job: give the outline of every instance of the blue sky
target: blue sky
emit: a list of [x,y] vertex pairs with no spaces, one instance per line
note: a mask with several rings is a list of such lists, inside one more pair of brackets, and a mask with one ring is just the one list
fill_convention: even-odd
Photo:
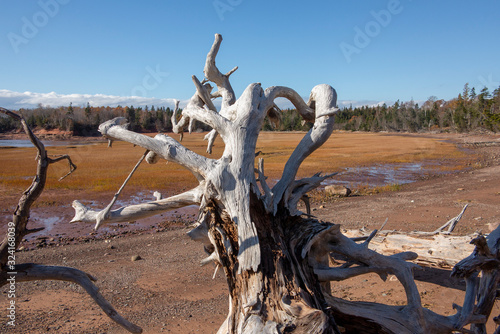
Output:
[[223,73],[239,65],[239,69],[230,78],[238,97],[249,83],[261,82],[263,87],[278,85],[290,86],[306,98],[315,84],[326,83],[336,88],[341,105],[412,100],[421,101],[433,95],[445,99],[455,98],[467,82],[478,91],[485,85],[492,91],[500,85],[500,1],[418,1],[414,0],[362,1],[327,0],[323,1],[240,0],[134,1],[59,0],[15,1],[0,0],[0,106],[14,109],[42,104],[55,106],[68,104],[83,105],[88,101],[93,105],[121,105],[169,104],[173,98],[185,101],[194,93],[191,74],[203,78],[203,62],[217,32],[224,38],[216,63]]

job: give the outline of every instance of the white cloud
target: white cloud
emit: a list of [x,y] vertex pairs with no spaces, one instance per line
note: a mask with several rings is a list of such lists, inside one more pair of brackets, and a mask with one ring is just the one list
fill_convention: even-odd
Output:
[[20,108],[34,108],[39,105],[56,107],[63,106],[69,106],[70,102],[75,106],[84,106],[88,103],[93,106],[109,106],[114,107],[118,105],[127,106],[141,106],[150,105],[172,107],[174,106],[174,99],[164,99],[135,96],[119,96],[99,94],[59,94],[55,92],[46,93],[24,92],[16,92],[8,90],[0,90],[0,106],[10,109],[16,110]]
[[[172,108],[174,105],[174,99],[169,98],[165,99],[134,96],[119,96],[99,94],[59,94],[55,92],[46,93],[24,92],[18,92],[0,89],[0,106],[9,109],[16,110],[22,108],[35,108],[39,105],[56,107],[63,106],[69,106],[70,102],[75,106],[84,106],[88,103],[92,106],[96,107],[101,106],[107,106],[114,107],[119,105],[124,106],[157,106],[155,107],[163,106]],[[382,105],[384,103],[391,106],[394,102],[386,101],[362,100],[341,100],[337,102],[340,108],[352,106],[353,107]],[[281,98],[276,100],[276,103],[281,109],[294,108],[292,103],[285,99]],[[217,107],[220,107],[220,99],[213,101]],[[180,106],[183,107],[187,104],[187,101],[181,101]],[[306,102],[308,97],[303,97]]]

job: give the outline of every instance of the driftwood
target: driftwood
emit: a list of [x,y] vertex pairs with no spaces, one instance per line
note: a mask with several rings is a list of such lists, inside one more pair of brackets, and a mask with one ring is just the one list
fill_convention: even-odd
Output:
[[[463,307],[456,306],[457,314],[444,317],[423,307],[413,276],[413,269],[419,266],[411,261],[420,258],[416,244],[409,251],[391,250],[386,254],[370,249],[380,239],[397,240],[394,234],[386,234],[352,237],[343,234],[339,225],[319,221],[297,209],[298,200],[308,201],[307,193],[331,175],[316,174],[309,178],[295,179],[302,162],[328,139],[333,129],[334,116],[337,111],[335,90],[330,85],[319,85],[313,88],[307,103],[292,89],[285,87],[270,87],[264,90],[259,83],[249,85],[237,100],[228,78],[236,68],[223,75],[214,63],[223,37],[216,35],[214,43],[207,56],[204,70],[205,78],[201,82],[196,76],[192,77],[196,92],[179,115],[178,102],[172,120],[174,132],[182,135],[185,130],[192,131],[194,121],[200,121],[214,128],[205,138],[208,142],[207,152],[211,152],[215,137],[220,134],[225,150],[219,159],[211,159],[192,152],[170,136],[159,134],[153,138],[127,130],[125,119],[119,118],[100,124],[99,131],[110,140],[122,140],[147,149],[146,162],[155,163],[162,159],[178,163],[191,171],[199,183],[197,187],[178,195],[145,203],[114,209],[92,210],[75,201],[75,221],[101,224],[131,221],[183,206],[200,205],[197,221],[188,235],[203,244],[208,255],[201,264],[213,262],[224,271],[229,287],[229,314],[217,333],[455,333],[479,333],[491,310],[493,286],[498,282],[497,233],[490,234],[487,248],[482,242],[470,256],[471,248],[460,255],[431,249],[420,240],[421,258],[427,262],[454,264],[460,256],[470,259],[464,264],[458,262],[456,275],[464,275],[468,285]],[[293,104],[305,121],[312,122],[313,126],[300,142],[286,163],[280,180],[272,187],[267,184],[263,160],[256,161],[256,142],[265,117],[279,123],[279,110],[273,101],[279,97],[286,98]],[[361,302],[349,302],[329,295],[331,281],[342,280],[373,271],[385,279],[389,273],[395,275],[406,289],[407,306],[393,306]],[[442,236],[450,233],[459,218],[428,235],[420,235],[418,239],[453,240],[453,236]],[[335,267],[330,266],[330,254],[346,259],[344,265]],[[454,243],[464,250],[467,239],[455,239]],[[216,98],[222,98],[220,111],[211,100]],[[471,323],[475,331],[464,329]],[[209,81],[217,86],[215,93]],[[487,282],[481,277],[491,277]]]
[[364,229],[354,230],[343,230],[343,234],[349,237],[355,241],[363,241],[368,244],[369,248],[381,254],[389,256],[395,254],[406,251],[411,251],[419,255],[413,262],[422,266],[445,268],[451,268],[463,259],[467,257],[474,249],[474,245],[470,244],[473,239],[478,236],[477,234],[461,236],[455,235],[451,235],[456,225],[461,218],[467,207],[466,204],[461,212],[455,217],[451,219],[442,226],[434,231],[430,232],[417,231],[411,232],[404,232],[383,230],[379,231],[368,231]]
[[[438,234],[430,236],[423,236],[415,234],[391,231],[380,231],[369,244],[369,248],[381,254],[388,255],[392,255],[404,251],[412,251],[418,255],[414,262],[420,265],[445,268],[450,268],[469,255],[474,250],[474,246],[469,244],[475,235],[458,236]],[[366,235],[366,232],[362,230],[345,230],[344,235],[355,239]]]
[[[320,221],[298,210],[297,203],[301,200],[307,201],[307,193],[320,185],[329,175],[316,174],[308,178],[295,179],[301,163],[330,137],[337,108],[337,94],[333,87],[324,84],[313,87],[307,104],[294,89],[280,86],[263,89],[259,83],[250,84],[237,99],[228,78],[237,67],[225,74],[221,73],[214,62],[223,38],[217,34],[206,59],[203,80],[192,77],[196,92],[179,115],[178,103],[172,120],[174,131],[182,136],[185,130],[192,131],[194,121],[201,121],[214,129],[205,137],[208,141],[207,152],[211,151],[216,136],[220,136],[225,146],[220,159],[212,159],[192,152],[170,136],[161,133],[153,138],[129,131],[122,117],[100,124],[99,131],[110,140],[123,140],[146,149],[145,161],[155,163],[162,159],[180,164],[190,171],[199,182],[195,188],[175,196],[111,210],[112,203],[102,210],[92,210],[75,201],[75,216],[73,220],[100,225],[115,222],[131,221],[176,208],[195,204],[200,207],[198,218],[189,236],[202,243],[209,254],[201,263],[213,262],[225,272],[229,290],[229,313],[218,333],[481,333],[495,297],[491,292],[498,282],[498,245],[500,241],[500,227],[488,236],[474,239],[476,247],[472,254],[456,265],[454,274],[466,278],[467,289],[463,307],[456,306],[456,315],[442,316],[423,307],[412,271],[419,266],[411,262],[419,256],[411,250],[385,255],[370,249],[369,244],[374,242],[375,233],[358,241],[343,234],[339,225]],[[305,121],[313,123],[286,163],[280,180],[272,188],[266,181],[263,159],[256,162],[256,143],[265,118],[278,123],[280,111],[273,101],[279,97],[289,99]],[[403,306],[391,306],[373,303],[346,301],[329,295],[330,282],[344,279],[374,271],[384,280],[389,274],[395,275],[405,288],[407,303]],[[346,259],[343,266],[330,266],[330,254]],[[211,100],[216,98],[222,98],[220,111]],[[209,82],[213,82],[218,89],[214,92]]]
[[0,112],[5,114],[19,121],[22,125],[24,130],[37,150],[37,171],[29,188],[25,190],[20,199],[11,221],[8,225],[7,234],[0,245],[0,286],[16,284],[21,282],[43,280],[58,280],[76,283],[82,287],[111,319],[132,333],[141,333],[142,329],[123,318],[99,292],[93,281],[97,281],[94,277],[84,272],[74,268],[58,266],[51,266],[28,263],[20,264],[16,263],[16,252],[22,240],[27,234],[39,231],[42,229],[31,230],[26,227],[29,221],[31,206],[41,194],[45,186],[48,168],[52,164],[62,160],[67,160],[70,168],[69,172],[59,179],[61,180],[73,172],[76,168],[68,154],[54,158],[49,157],[43,144],[30,129],[23,117],[4,108],[0,108]]

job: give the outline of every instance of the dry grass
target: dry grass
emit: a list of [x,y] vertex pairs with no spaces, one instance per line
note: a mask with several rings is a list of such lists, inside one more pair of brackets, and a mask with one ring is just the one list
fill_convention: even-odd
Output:
[[[367,133],[353,133],[335,132],[327,142],[303,163],[298,176],[303,177],[310,176],[317,172],[330,173],[339,171],[347,167],[362,166],[384,163],[402,163],[436,159],[457,159],[464,158],[465,154],[457,150],[453,144],[416,136],[403,136]],[[60,183],[56,180],[66,173],[69,167],[63,162],[53,165],[50,170],[46,189],[64,189],[93,192],[112,192],[116,191],[145,150],[123,142],[115,142],[112,148],[107,148],[106,143],[78,146],[48,147],[49,154],[69,154],[78,168],[76,172]],[[142,164],[126,188],[158,190],[169,195],[195,186],[197,182],[190,172],[175,164],[162,162],[154,165]],[[0,185],[5,189],[24,189],[29,186],[36,169],[34,148],[10,148],[1,150],[0,177]],[[263,132],[258,142],[257,151],[262,151],[262,156],[265,160],[265,171],[271,182],[279,179],[286,161],[303,136],[303,133],[287,133]],[[206,156],[206,142],[202,140],[204,134],[197,133],[184,136],[183,144],[195,152]],[[218,138],[211,158],[221,157],[224,143]]]
[[[338,172],[348,167],[363,166],[368,166],[376,164],[407,163],[443,159],[463,159],[467,156],[452,144],[434,139],[416,136],[369,133],[334,132],[328,141],[308,158],[303,162],[298,177],[307,177],[319,171],[326,173]],[[272,178],[279,179],[284,163],[304,134],[297,133],[262,133],[256,150],[261,150],[264,154],[266,174]],[[442,168],[438,164],[437,169]]]

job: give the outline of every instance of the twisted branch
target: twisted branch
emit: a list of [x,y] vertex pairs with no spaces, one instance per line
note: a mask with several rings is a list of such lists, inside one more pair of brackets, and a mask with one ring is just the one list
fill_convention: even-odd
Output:
[[[273,201],[273,212],[276,212],[279,202],[283,200],[288,203],[286,191],[290,188],[294,181],[298,170],[304,159],[314,152],[318,148],[329,138],[333,130],[334,119],[333,115],[338,109],[336,105],[337,99],[336,93],[334,89],[327,85],[319,85],[314,87],[311,93],[309,104],[315,106],[315,112],[316,116],[314,125],[297,146],[285,165],[282,177],[272,190],[274,196]],[[302,100],[294,90],[279,88],[275,88],[271,90],[267,89],[264,94],[267,102],[263,108],[271,107],[273,100],[276,96],[285,96],[291,99],[302,109],[301,113],[305,119],[311,116],[309,107],[305,106]]]
[[50,164],[63,160],[68,160],[70,168],[70,172],[61,178],[61,180],[74,171],[76,167],[72,162],[69,156],[65,155],[60,156],[53,159],[49,158],[43,144],[34,134],[25,121],[23,117],[4,108],[0,108],[1,112],[21,122],[24,130],[28,135],[31,141],[37,149],[37,172],[30,187],[22,195],[13,216],[13,220],[9,225],[9,229],[14,228],[14,238],[7,235],[0,246],[0,287],[9,283],[8,279],[14,277],[16,282],[43,280],[60,280],[73,282],[78,284],[84,288],[87,292],[108,316],[131,333],[142,333],[142,329],[131,323],[120,315],[104,297],[98,292],[98,288],[91,282],[96,279],[80,270],[73,268],[32,264],[24,264],[12,265],[7,261],[11,250],[17,249],[24,236],[34,231],[27,229],[31,206],[41,194],[45,185],[48,168]]
[[27,263],[18,265],[11,269],[12,273],[0,272],[0,286],[6,285],[9,274],[15,275],[16,282],[22,282],[44,280],[55,280],[66,281],[78,284],[86,291],[105,313],[111,319],[131,333],[142,333],[142,328],[130,322],[121,316],[105,298],[100,294],[98,287],[92,282],[97,280],[89,274],[75,268],[58,266],[50,266]]

